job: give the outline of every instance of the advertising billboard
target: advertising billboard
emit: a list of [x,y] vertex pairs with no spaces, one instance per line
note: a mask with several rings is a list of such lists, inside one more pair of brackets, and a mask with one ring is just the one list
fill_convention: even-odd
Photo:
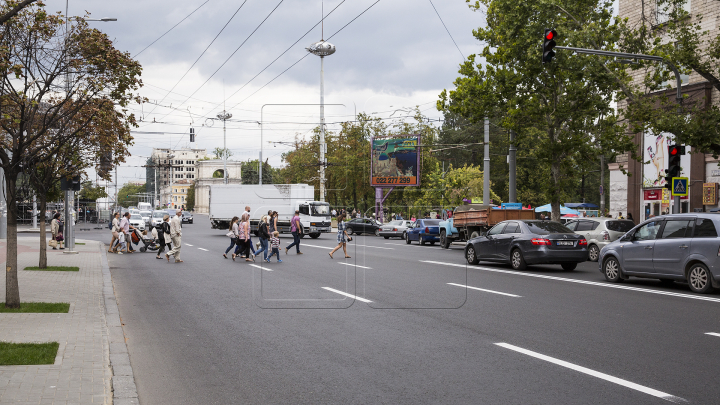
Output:
[[402,135],[402,136],[391,138],[373,138],[371,141],[371,186],[376,187],[415,186],[419,186],[420,182],[419,164],[420,154],[418,149],[419,145],[419,135]]
[[[656,135],[648,131],[644,136],[644,151],[643,188],[656,188],[664,187],[666,183],[665,178],[669,157],[667,156],[668,150],[668,144],[674,144],[674,135],[667,133]],[[681,157],[682,177],[689,177],[690,173],[690,156],[689,152],[690,148],[686,147],[687,153]]]

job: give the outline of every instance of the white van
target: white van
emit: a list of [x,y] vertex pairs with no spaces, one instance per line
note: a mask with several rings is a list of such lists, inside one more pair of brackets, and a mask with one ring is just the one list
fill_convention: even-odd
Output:
[[152,205],[150,203],[144,202],[139,202],[138,205],[138,210],[143,211],[152,211],[153,209]]

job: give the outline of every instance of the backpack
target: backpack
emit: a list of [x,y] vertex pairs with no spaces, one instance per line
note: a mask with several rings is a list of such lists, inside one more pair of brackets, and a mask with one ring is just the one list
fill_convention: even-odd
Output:
[[111,231],[113,228],[113,223],[112,219],[109,223],[108,227]]

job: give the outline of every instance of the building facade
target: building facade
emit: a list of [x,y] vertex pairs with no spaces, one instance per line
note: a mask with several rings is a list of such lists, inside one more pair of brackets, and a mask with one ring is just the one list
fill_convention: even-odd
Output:
[[[152,166],[153,171],[147,170],[148,179],[153,178],[154,189],[147,191],[159,195],[159,202],[161,206],[170,207],[181,207],[184,203],[187,196],[187,189],[194,181],[197,175],[195,166],[199,159],[203,159],[207,157],[207,153],[206,149],[191,149],[187,148],[179,149],[172,149],[154,148],[148,166]],[[175,189],[179,190],[177,193]]]
[[[195,180],[195,212],[207,214],[209,210],[210,186],[215,185],[223,184],[223,175],[224,165],[221,159],[198,161],[196,167],[196,172],[198,176]],[[233,161],[227,161],[228,179],[228,184],[241,184],[241,162]]]
[[[668,162],[667,149],[668,143],[673,143],[674,135],[669,133],[656,134],[647,132],[634,134],[637,152],[642,158],[641,162],[631,159],[628,154],[619,155],[615,162],[610,164],[610,214],[616,216],[620,213],[630,213],[637,222],[654,216],[673,212],[673,200],[665,186],[664,177]],[[687,152],[681,159],[682,177],[689,177],[688,196],[681,199],[681,212],[699,212],[719,209],[717,191],[720,180],[720,168],[717,160],[701,151],[693,151],[687,146]],[[619,0],[619,17],[628,19],[628,24],[632,26],[640,24],[644,21],[652,25],[651,29],[662,29],[657,25],[667,21],[667,16],[663,14],[656,0],[647,1],[639,0]],[[681,90],[687,104],[697,103],[702,107],[720,106],[720,92],[698,74],[693,72],[688,76],[682,76],[682,85]],[[702,28],[708,31],[710,39],[720,35],[720,8],[716,0],[688,0],[685,9],[690,12],[693,20],[702,15]],[[674,100],[677,90],[673,88],[653,93]],[[635,85],[641,83],[646,73],[641,70],[629,72],[634,76]],[[619,103],[618,107],[622,111],[627,103]],[[675,80],[670,85],[675,87]]]

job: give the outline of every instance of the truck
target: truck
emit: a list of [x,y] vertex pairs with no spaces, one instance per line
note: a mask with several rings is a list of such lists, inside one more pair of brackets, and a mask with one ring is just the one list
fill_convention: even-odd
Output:
[[491,206],[480,204],[468,204],[456,207],[451,218],[440,222],[440,244],[443,248],[448,249],[451,243],[456,241],[458,242],[467,241],[481,235],[499,222],[516,219],[516,220],[535,219],[534,211],[530,210],[514,209],[498,209]]
[[291,226],[290,221],[298,210],[303,232],[302,236],[308,235],[312,238],[317,238],[323,233],[331,232],[331,219],[329,203],[314,200],[314,187],[307,184],[240,185],[234,184],[210,185],[209,196],[209,217],[212,229],[228,230],[233,217],[242,215],[246,206],[250,206],[250,231],[257,235],[260,219],[271,210],[278,212],[277,230],[281,233],[290,233]]

